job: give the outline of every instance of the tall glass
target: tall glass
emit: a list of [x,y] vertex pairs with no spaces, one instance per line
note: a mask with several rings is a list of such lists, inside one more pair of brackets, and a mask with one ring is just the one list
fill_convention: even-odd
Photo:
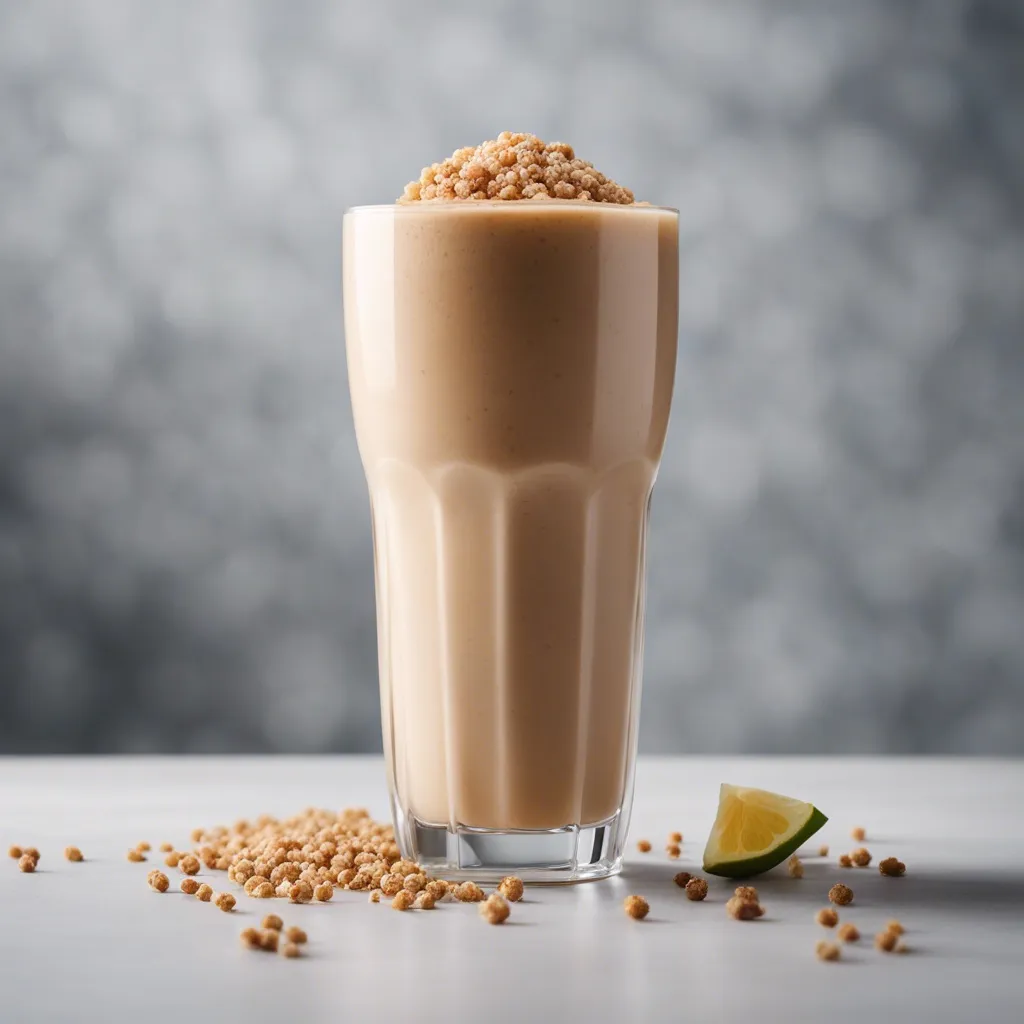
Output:
[[535,199],[515,202],[436,202],[352,209],[344,220],[345,325],[349,378],[358,443],[369,487],[374,540],[379,660],[384,746],[395,826],[403,854],[437,873],[488,880],[510,872],[538,882],[607,876],[619,869],[632,798],[642,664],[648,507],[669,417],[677,347],[678,231],[676,211],[652,207]]

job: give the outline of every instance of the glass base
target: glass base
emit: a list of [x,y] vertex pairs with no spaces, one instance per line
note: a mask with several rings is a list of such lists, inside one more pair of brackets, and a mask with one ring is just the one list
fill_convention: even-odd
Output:
[[540,831],[526,830],[497,830],[459,825],[454,828],[424,822],[395,808],[396,834],[403,856],[422,865],[427,872],[438,877],[494,882],[506,875],[516,875],[527,883],[567,883],[604,878],[618,873],[621,869],[622,847],[625,838],[621,812],[599,823]]

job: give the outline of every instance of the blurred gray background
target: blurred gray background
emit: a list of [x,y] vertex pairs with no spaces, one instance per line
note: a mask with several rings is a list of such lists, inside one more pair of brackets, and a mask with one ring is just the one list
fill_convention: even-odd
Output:
[[509,128],[563,140],[639,196],[681,209],[681,349],[674,413],[654,504],[642,748],[654,752],[1024,752],[1024,5],[1016,2],[727,2],[453,2],[2,0],[0,29],[0,751],[300,751],[380,749],[368,506],[348,406],[341,319],[340,220],[346,205],[391,201],[422,165]]

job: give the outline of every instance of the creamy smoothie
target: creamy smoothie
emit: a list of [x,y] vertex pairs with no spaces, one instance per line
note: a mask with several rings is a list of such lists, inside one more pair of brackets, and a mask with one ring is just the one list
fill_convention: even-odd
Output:
[[[676,358],[678,252],[676,215],[655,207],[586,198],[522,198],[514,198],[410,197],[394,206],[359,208],[346,215],[344,233],[346,342],[357,437],[370,491],[375,551],[379,655],[385,753],[403,853],[429,860],[423,836],[433,830],[448,836],[610,829],[596,874],[615,870],[631,796],[642,657],[646,528],[649,502],[667,426]],[[499,847],[499,865],[450,843],[436,857],[457,867],[520,868],[514,846]]]

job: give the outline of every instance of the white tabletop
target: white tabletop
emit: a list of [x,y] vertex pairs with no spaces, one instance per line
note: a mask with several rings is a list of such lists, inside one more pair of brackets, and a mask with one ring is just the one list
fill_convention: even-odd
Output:
[[[843,1022],[848,1021],[1009,1022],[1024,1015],[1024,761],[905,760],[645,759],[639,766],[632,838],[649,837],[654,853],[630,853],[621,878],[578,886],[530,888],[504,927],[488,926],[472,905],[442,904],[433,912],[398,913],[360,893],[338,893],[332,904],[300,906],[239,896],[238,909],[230,915],[176,892],[180,874],[168,870],[174,888],[163,896],[146,888],[146,873],[163,858],[128,864],[124,853],[140,841],[185,843],[192,828],[268,813],[283,815],[311,806],[367,806],[380,817],[387,811],[379,758],[0,759],[0,1022],[17,1022],[338,1021],[684,1021]],[[831,845],[828,860],[809,855],[801,881],[779,870],[756,880],[767,915],[750,924],[727,919],[723,905],[733,886],[713,878],[707,901],[691,904],[671,880],[676,870],[697,870],[721,780],[771,789],[814,802],[832,818],[811,846]],[[837,879],[854,887],[856,904],[841,912],[865,937],[835,964],[815,960],[814,944],[828,934],[812,920]],[[308,931],[306,957],[296,961],[242,949],[237,933],[272,908]],[[854,846],[849,829],[864,825],[875,860],[894,853],[908,864],[905,879],[883,879],[875,869],[838,869],[835,855]],[[872,948],[872,936],[893,916],[905,923],[911,955],[884,955]],[[37,846],[43,854],[36,875],[24,875],[4,856],[11,843]],[[649,898],[652,914],[640,924],[624,917],[621,900],[634,891]],[[661,852],[669,830],[685,833],[683,858],[672,862]],[[67,844],[79,845],[87,861],[71,864],[61,854]],[[231,888],[221,872],[210,884]]]

